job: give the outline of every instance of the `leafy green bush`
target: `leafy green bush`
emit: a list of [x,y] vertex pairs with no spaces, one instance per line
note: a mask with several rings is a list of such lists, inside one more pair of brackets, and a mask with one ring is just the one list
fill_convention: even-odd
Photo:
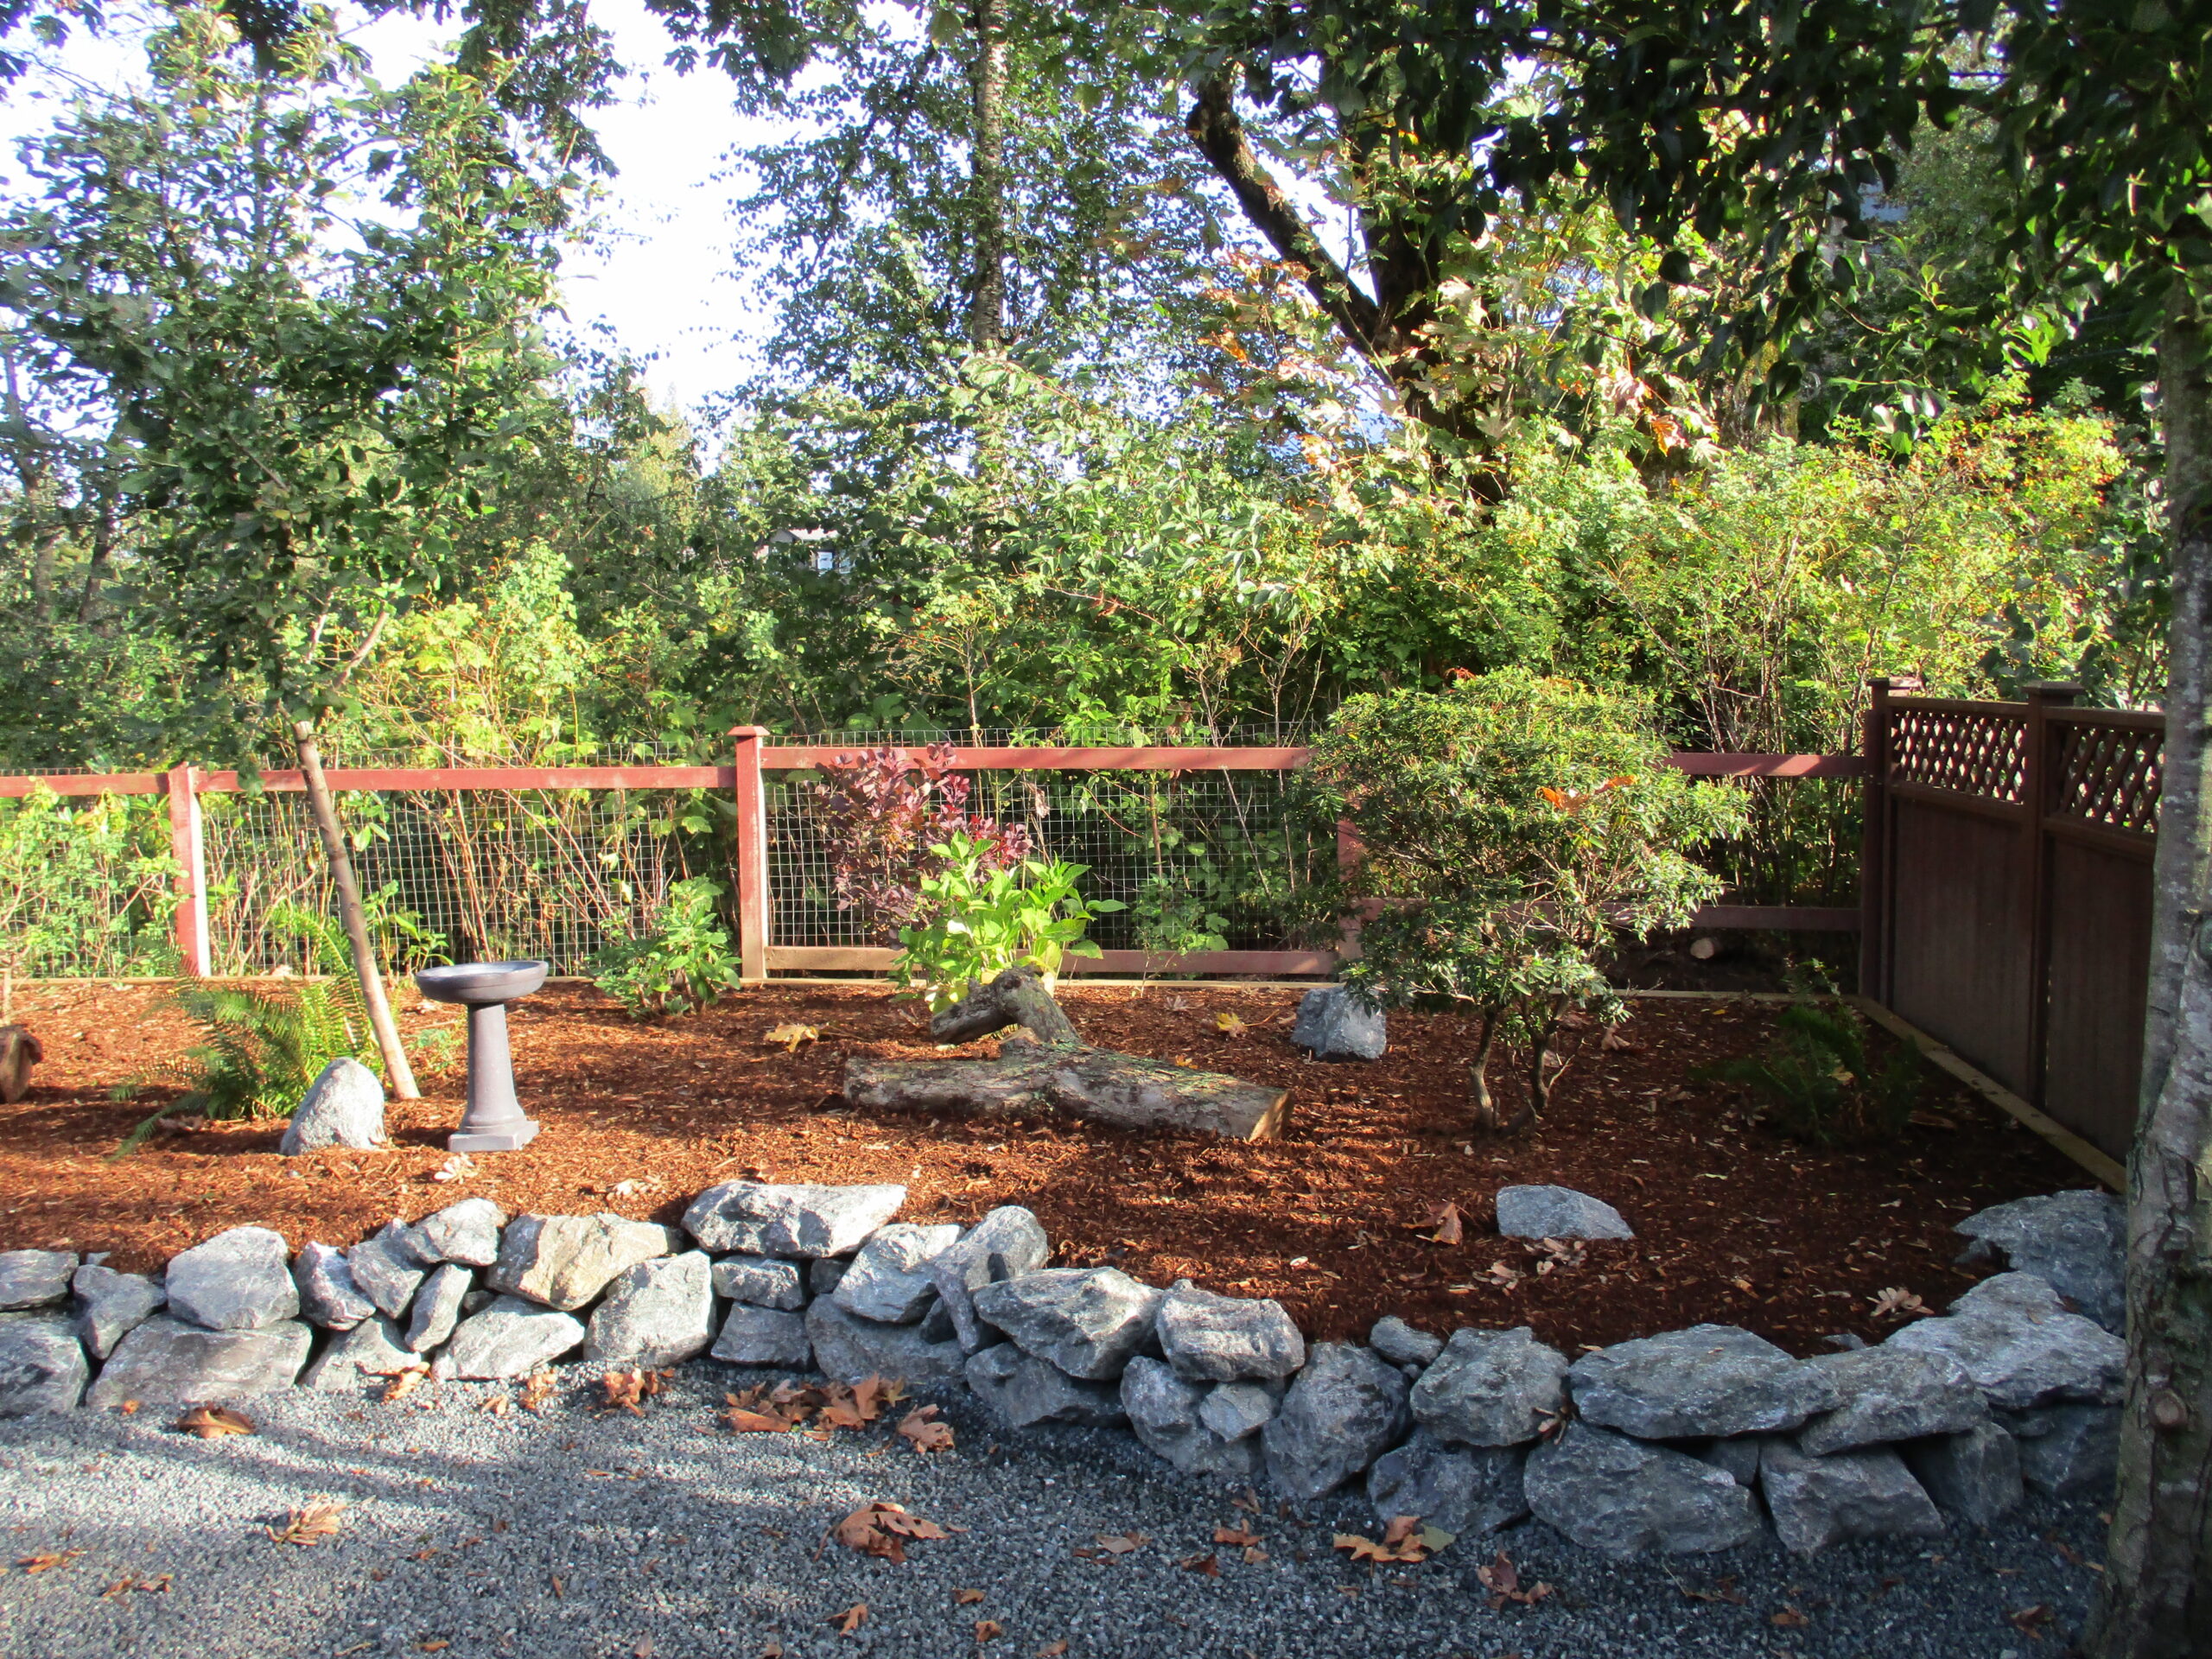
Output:
[[1330,923],[1345,911],[1366,914],[1359,958],[1343,977],[1368,1004],[1390,1007],[1442,997],[1473,1009],[1478,1026],[1469,1084],[1478,1127],[1500,1127],[1487,1069],[1499,1044],[1520,1045],[1527,1054],[1528,1103],[1507,1128],[1522,1126],[1546,1105],[1549,1047],[1564,1014],[1580,1007],[1617,1020],[1619,1006],[1595,960],[1619,936],[1684,925],[1720,883],[1688,857],[1694,846],[1740,828],[1744,808],[1738,791],[1694,782],[1671,766],[1649,709],[1631,698],[1516,670],[1464,677],[1443,694],[1401,692],[1351,699],[1318,743],[1304,782],[1309,809],[1349,823],[1366,851],[1363,862],[1317,892],[1313,919]]
[[1125,908],[1117,899],[1084,900],[1075,889],[1087,867],[1058,861],[1048,865],[1026,857],[1010,868],[996,864],[992,845],[958,833],[930,850],[942,861],[941,869],[922,880],[916,922],[899,930],[900,950],[893,965],[893,977],[903,990],[924,995],[933,1012],[950,1007],[975,983],[986,982],[1009,967],[1027,963],[1046,975],[1056,975],[1066,956],[1098,957],[1099,946],[1083,937],[1093,916]]
[[1924,1066],[1910,1046],[1902,1045],[1877,1069],[1868,1052],[1865,1021],[1842,1005],[1792,1004],[1777,1016],[1777,1037],[1764,1053],[1697,1068],[1694,1077],[1742,1084],[1764,1103],[1766,1116],[1782,1134],[1819,1147],[1885,1140],[1900,1133],[1914,1108],[1924,1081]]
[[666,901],[649,930],[605,947],[590,962],[591,976],[597,988],[617,999],[633,1018],[695,1012],[709,1005],[739,978],[739,960],[731,941],[717,918],[716,904],[724,889],[709,877],[693,877],[671,885]]
[[154,974],[175,971],[176,957],[168,926],[176,903],[166,821],[147,802],[111,796],[67,805],[42,784],[20,799],[0,799],[0,1023],[5,1023],[15,976],[34,973]]

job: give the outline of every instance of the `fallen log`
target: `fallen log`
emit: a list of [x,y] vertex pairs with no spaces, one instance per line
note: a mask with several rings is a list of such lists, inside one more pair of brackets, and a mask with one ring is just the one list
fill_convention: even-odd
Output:
[[33,1065],[43,1058],[41,1047],[35,1035],[25,1026],[11,1024],[0,1027],[0,1102],[11,1104],[19,1102],[28,1090]]
[[1275,1139],[1282,1131],[1288,1091],[1140,1057],[1077,1046],[1047,1046],[1017,1038],[1005,1040],[997,1060],[881,1060],[855,1058],[848,1060],[842,1093],[853,1106],[953,1116],[1002,1116],[1058,1111],[1122,1128],[1181,1128],[1249,1141]]
[[1033,967],[1020,965],[1007,969],[988,985],[976,984],[958,1003],[931,1018],[930,1029],[932,1040],[941,1044],[964,1043],[1012,1026],[1020,1026],[1041,1044],[1081,1046],[1080,1035]]

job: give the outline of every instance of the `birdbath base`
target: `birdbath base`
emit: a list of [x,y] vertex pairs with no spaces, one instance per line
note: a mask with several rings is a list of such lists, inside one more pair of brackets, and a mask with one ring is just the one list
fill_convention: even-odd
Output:
[[448,1137],[448,1150],[456,1153],[499,1152],[518,1150],[527,1146],[537,1136],[541,1126],[536,1120],[524,1119],[514,1128],[480,1133],[455,1132]]
[[516,1151],[530,1144],[538,1135],[540,1125],[523,1114],[514,1091],[505,1004],[537,990],[547,976],[548,964],[543,961],[522,960],[486,963],[467,963],[421,969],[415,979],[425,996],[467,1007],[467,1090],[464,1117],[447,1142],[454,1154]]

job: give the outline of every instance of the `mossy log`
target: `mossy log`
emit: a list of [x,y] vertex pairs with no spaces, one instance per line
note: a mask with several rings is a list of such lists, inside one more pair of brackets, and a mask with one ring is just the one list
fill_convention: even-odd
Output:
[[1041,1044],[1081,1046],[1081,1036],[1035,969],[1025,965],[1006,969],[988,985],[976,984],[958,1003],[932,1017],[929,1026],[932,1040],[941,1044],[963,1043],[1018,1025]]

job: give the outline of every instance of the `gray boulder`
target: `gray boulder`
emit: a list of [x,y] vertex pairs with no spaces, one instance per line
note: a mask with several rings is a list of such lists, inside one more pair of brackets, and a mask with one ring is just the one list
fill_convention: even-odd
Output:
[[854,1316],[827,1297],[810,1303],[803,1321],[818,1370],[833,1380],[854,1384],[874,1375],[922,1384],[960,1376],[966,1357],[957,1341],[930,1341],[920,1326],[878,1323]]
[[214,1331],[257,1330],[294,1319],[300,1309],[299,1296],[289,1268],[289,1253],[283,1236],[263,1227],[245,1226],[231,1229],[174,1257],[168,1265],[164,1283],[169,1313],[180,1319]]
[[1703,1325],[1624,1343],[1580,1357],[1568,1370],[1578,1414],[1586,1422],[1650,1440],[1721,1437],[1791,1429],[1836,1402],[1827,1382],[1811,1364],[1738,1327]]
[[588,1305],[617,1275],[639,1262],[669,1255],[681,1244],[675,1230],[655,1224],[629,1221],[609,1211],[585,1217],[524,1215],[505,1230],[499,1254],[486,1279],[493,1288],[562,1311],[573,1311]]
[[318,1326],[336,1331],[349,1331],[379,1313],[376,1304],[355,1282],[347,1254],[318,1241],[304,1245],[291,1267],[302,1317]]
[[1424,1368],[1433,1362],[1446,1347],[1445,1339],[1411,1326],[1397,1316],[1389,1316],[1376,1322],[1370,1332],[1369,1344],[1386,1359],[1402,1367],[1409,1365]]
[[395,1321],[379,1314],[374,1314],[343,1332],[310,1363],[300,1378],[300,1387],[318,1391],[343,1391],[359,1387],[365,1377],[388,1377],[421,1368],[425,1363],[423,1354],[408,1347],[403,1332]]
[[1271,1420],[1280,1402],[1280,1392],[1253,1382],[1222,1382],[1207,1390],[1197,1410],[1198,1421],[1224,1440],[1237,1440],[1259,1431]]
[[728,1363],[798,1370],[809,1369],[814,1361],[804,1319],[797,1313],[740,1303],[732,1308],[710,1351],[713,1357]]
[[72,1287],[72,1276],[79,1263],[75,1253],[33,1249],[0,1250],[0,1310],[28,1309],[58,1303],[68,1296]]
[[587,1326],[573,1316],[518,1295],[505,1294],[458,1324],[447,1351],[456,1377],[466,1380],[503,1380],[522,1377],[575,1350],[587,1339]]
[[123,1337],[87,1394],[86,1404],[98,1408],[116,1407],[133,1399],[147,1405],[184,1406],[234,1402],[291,1388],[308,1360],[313,1340],[311,1326],[291,1319],[249,1329],[213,1330],[157,1313]]
[[834,1293],[849,1263],[848,1258],[817,1258],[804,1262],[809,1299],[827,1296]]
[[1181,1279],[1168,1290],[1158,1306],[1155,1325],[1163,1357],[1178,1374],[1192,1380],[1221,1382],[1285,1378],[1305,1363],[1306,1344],[1300,1331],[1277,1301],[1230,1298],[1209,1292]]
[[1749,1435],[1714,1440],[1688,1450],[1700,1459],[1726,1472],[1747,1491],[1757,1485],[1766,1436]]
[[[1199,1414],[1208,1391],[1175,1375],[1165,1363],[1146,1355],[1131,1359],[1120,1379],[1118,1398],[1134,1433],[1142,1445],[1187,1477],[1250,1478],[1261,1462],[1262,1441],[1253,1435],[1227,1440],[1203,1423]],[[1002,1350],[992,1349],[976,1357],[978,1363]]]
[[973,1354],[992,1339],[975,1314],[972,1298],[984,1286],[1029,1274],[1041,1269],[1051,1254],[1046,1235],[1033,1213],[1023,1207],[1008,1205],[993,1209],[958,1242],[930,1260],[930,1276],[962,1348]]
[[899,1185],[774,1185],[741,1181],[716,1185],[701,1193],[683,1215],[683,1226],[707,1250],[803,1258],[849,1255],[890,1219],[905,1202],[906,1188]]
[[979,1287],[972,1295],[975,1314],[1027,1351],[1084,1381],[1106,1381],[1118,1377],[1129,1360],[1154,1339],[1155,1318],[1164,1294],[1109,1267],[1086,1269],[1049,1269]]
[[448,1262],[431,1271],[423,1281],[413,1302],[405,1344],[413,1353],[424,1354],[448,1340],[456,1327],[466,1296],[473,1286],[473,1274],[467,1266]]
[[1578,1544],[1622,1558],[1654,1548],[1666,1553],[1701,1553],[1737,1548],[1758,1540],[1763,1531],[1753,1495],[1726,1472],[1680,1452],[1630,1440],[1578,1421],[1530,1452],[1523,1477],[1526,1499],[1534,1515]]
[[331,1061],[308,1088],[295,1109],[279,1144],[279,1154],[289,1158],[333,1146],[369,1150],[385,1143],[385,1091],[373,1072],[354,1058],[343,1056]]
[[83,1348],[70,1322],[60,1317],[34,1317],[0,1319],[0,1419],[68,1411],[77,1406],[85,1391],[91,1370]]
[[639,1262],[620,1273],[590,1317],[585,1359],[623,1363],[649,1370],[672,1366],[707,1351],[716,1338],[711,1260],[704,1252],[692,1251]]
[[487,1198],[470,1198],[458,1201],[420,1221],[412,1230],[418,1243],[442,1262],[487,1268],[498,1260],[501,1230],[509,1220],[504,1210]]
[[1444,1441],[1478,1446],[1505,1446],[1536,1440],[1547,1415],[1555,1417],[1563,1410],[1567,1361],[1555,1351],[1535,1341],[1529,1326],[1503,1331],[1458,1329],[1411,1389],[1410,1406],[1414,1418]]
[[1125,1417],[1116,1386],[1072,1379],[1043,1360],[1024,1354],[1011,1344],[1000,1344],[968,1357],[963,1371],[971,1390],[1001,1426],[1016,1431],[1049,1421],[1107,1427],[1122,1422]]
[[1399,1516],[1414,1516],[1428,1524],[1459,1535],[1482,1535],[1514,1523],[1529,1513],[1522,1481],[1526,1452],[1520,1447],[1450,1447],[1427,1430],[1417,1427],[1405,1444],[1380,1456],[1370,1471],[1365,1491],[1379,1520],[1386,1524]]
[[1367,1007],[1344,985],[1327,985],[1307,991],[1300,1001],[1290,1039],[1294,1046],[1309,1051],[1316,1059],[1375,1061],[1387,1052],[1387,1018],[1382,1010]]
[[428,1264],[422,1260],[414,1236],[405,1224],[395,1218],[369,1238],[359,1242],[346,1253],[346,1266],[355,1287],[385,1317],[397,1319],[406,1310],[423,1279]]
[[1760,1476],[1763,1492],[1778,1537],[1788,1550],[1807,1557],[1834,1543],[1854,1538],[1938,1535],[1945,1529],[1942,1515],[1926,1491],[1915,1481],[1896,1449],[1885,1446],[1817,1458],[1806,1456],[1785,1439],[1776,1436],[1764,1447]]
[[878,1230],[859,1250],[832,1294],[841,1307],[859,1317],[896,1325],[920,1320],[937,1293],[928,1268],[932,1258],[958,1240],[961,1230],[955,1224],[925,1225],[893,1222]]
[[2001,1258],[2008,1268],[2042,1277],[2086,1316],[2115,1334],[2125,1329],[2125,1279],[2126,1210],[2120,1198],[2096,1188],[2021,1199],[1985,1209],[1957,1224],[1955,1230],[1974,1241],[1961,1260],[1969,1262]]
[[105,1360],[124,1334],[165,1306],[168,1296],[161,1286],[145,1275],[121,1273],[94,1263],[77,1268],[70,1281],[76,1305],[75,1330],[92,1357]]
[[2122,1340],[2087,1318],[2065,1312],[2055,1291],[2041,1279],[2024,1273],[2005,1273],[1986,1281],[1952,1303],[1948,1317],[1920,1320],[1894,1333],[1883,1346],[1950,1357],[1962,1365],[1993,1407],[2014,1411],[2061,1402],[2116,1403],[2123,1395],[2126,1350]]
[[1497,1227],[1502,1236],[1537,1238],[1630,1239],[1635,1234],[1615,1207],[1575,1190],[1560,1185],[1523,1185],[1502,1187],[1496,1196]]
[[1295,1501],[1308,1502],[1352,1480],[1402,1438],[1408,1425],[1408,1382],[1401,1372],[1368,1348],[1353,1344],[1315,1344],[1307,1363],[1287,1390],[1276,1414],[1261,1432],[1269,1473],[1276,1486]]
[[1817,1357],[1805,1363],[1822,1375],[1839,1404],[1809,1420],[1797,1438],[1798,1447],[1808,1456],[1823,1457],[1878,1444],[1898,1442],[1926,1436],[1960,1434],[1986,1421],[1988,1408],[1981,1393],[1962,1365],[1947,1353],[1915,1351],[1885,1345]]
[[1963,1433],[1932,1437],[1901,1448],[1913,1474],[1940,1509],[1976,1525],[1988,1526],[2017,1506],[2024,1497],[2019,1443],[1994,1422],[1986,1421]]
[[807,1298],[801,1265],[790,1262],[759,1256],[740,1255],[716,1261],[712,1272],[713,1294],[726,1300],[762,1308],[794,1312],[804,1306]]
[[2090,1404],[2071,1404],[1999,1413],[1999,1421],[2017,1441],[2023,1479],[2030,1489],[2054,1497],[2109,1497],[2115,1483],[2122,1413],[2120,1408]]

